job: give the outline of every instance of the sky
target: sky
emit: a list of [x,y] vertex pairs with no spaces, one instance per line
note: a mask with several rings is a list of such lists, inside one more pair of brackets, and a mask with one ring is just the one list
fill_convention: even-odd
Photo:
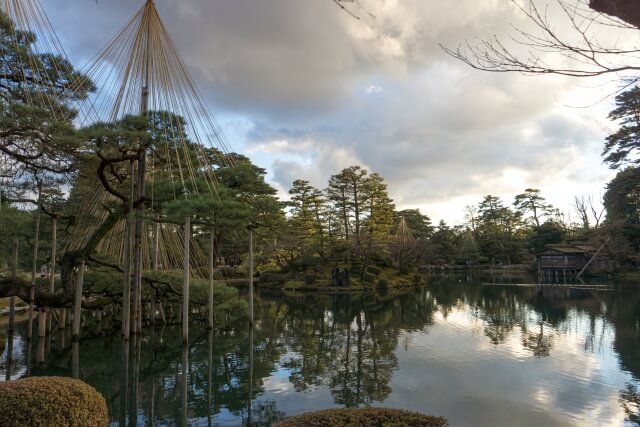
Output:
[[[528,25],[514,6],[505,0],[458,0],[454,3],[435,0],[360,0],[350,6],[359,21],[340,10],[331,0],[156,0],[156,5],[211,112],[221,124],[234,151],[241,152],[268,171],[268,180],[284,198],[294,179],[305,179],[318,188],[325,188],[330,176],[349,166],[358,165],[384,176],[397,209],[418,208],[435,222],[443,219],[451,225],[463,223],[464,205],[477,205],[486,194],[498,195],[508,204],[527,188],[538,188],[547,200],[568,214],[575,195],[601,199],[605,185],[616,174],[603,165],[600,155],[606,134],[615,127],[606,117],[614,102],[611,97],[597,102],[616,88],[611,78],[592,80],[476,71],[444,53],[438,44],[453,47],[464,41],[497,36],[507,39],[514,31],[511,25]],[[144,3],[140,0],[68,0],[42,3],[72,61],[80,67],[89,61]],[[615,30],[597,36],[615,39]]]

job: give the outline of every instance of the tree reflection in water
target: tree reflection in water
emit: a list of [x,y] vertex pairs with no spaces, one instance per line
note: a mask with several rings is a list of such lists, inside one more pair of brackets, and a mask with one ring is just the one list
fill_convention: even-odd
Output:
[[[619,394],[620,404],[630,422],[637,423],[640,416],[638,390],[640,379],[640,292],[610,291],[508,285],[481,285],[479,278],[465,277],[432,276],[427,287],[382,293],[348,294],[287,294],[263,291],[256,298],[253,358],[250,355],[251,332],[243,325],[210,333],[195,323],[192,328],[189,346],[182,348],[179,328],[148,330],[140,340],[123,345],[119,337],[106,335],[82,340],[78,347],[79,364],[75,373],[98,389],[107,399],[113,425],[171,424],[177,422],[211,425],[221,422],[269,425],[287,415],[267,391],[276,377],[294,392],[311,392],[326,388],[336,405],[353,407],[384,403],[392,393],[391,382],[395,371],[399,369],[398,344],[407,345],[414,332],[428,333],[436,321],[458,311],[471,313],[480,335],[494,346],[520,345],[524,353],[539,358],[551,356],[560,335],[574,329],[578,318],[588,321],[588,331],[584,339],[584,351],[596,353],[602,350],[605,331],[609,331],[622,369],[630,373],[633,380]],[[30,364],[25,358],[38,356],[29,350],[33,344],[17,339],[11,373],[31,371],[31,375],[54,375],[71,376],[74,361],[70,340],[55,334],[42,363]],[[7,356],[0,363],[0,376],[6,376]]]

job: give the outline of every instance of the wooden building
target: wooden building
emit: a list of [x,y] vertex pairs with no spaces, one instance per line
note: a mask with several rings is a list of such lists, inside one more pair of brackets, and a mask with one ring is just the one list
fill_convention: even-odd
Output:
[[553,244],[545,246],[544,250],[536,254],[539,278],[541,281],[562,282],[571,281],[576,279],[578,274],[587,264],[597,251],[593,246],[582,244]]

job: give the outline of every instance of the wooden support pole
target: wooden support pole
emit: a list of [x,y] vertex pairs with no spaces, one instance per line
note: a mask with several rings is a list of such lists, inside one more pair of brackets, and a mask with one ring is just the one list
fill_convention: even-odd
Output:
[[72,342],[72,378],[77,379],[79,379],[79,344],[81,344],[77,341]]
[[125,222],[123,265],[123,286],[122,309],[122,335],[125,340],[129,338],[130,330],[131,302],[131,248],[132,226],[131,228],[133,207],[134,187],[133,179],[134,169],[134,162],[130,160],[129,171],[131,179],[128,204],[129,209]]
[[[15,330],[15,311],[16,299],[15,295],[11,295],[10,298],[9,326],[9,333],[13,334]],[[17,277],[17,269],[19,246],[19,241],[17,236],[14,241],[13,253],[12,268],[11,274],[14,279]]]
[[209,282],[208,305],[208,328],[212,329],[214,325],[213,300],[214,276],[214,244],[215,236],[213,226],[210,231],[210,237],[209,260]]
[[85,266],[85,262],[81,260],[79,267],[76,286],[75,293],[74,306],[73,325],[72,334],[74,339],[78,338],[80,334],[81,314],[81,309],[83,286],[84,274]]
[[159,311],[161,318],[163,324],[166,325],[167,322],[165,314],[162,303],[159,303]]
[[[155,221],[153,231],[153,237],[152,260],[152,270],[156,273],[158,269],[159,253],[159,243],[160,223]],[[156,315],[157,311],[158,299],[157,295],[154,291],[152,294],[151,309],[150,320],[152,327],[155,325]],[[156,218],[159,219],[159,217]]]
[[47,312],[43,309],[45,308],[41,308],[38,313],[38,337],[44,337],[46,336],[47,328]]
[[249,385],[248,389],[249,393],[248,398],[248,420],[247,425],[252,425],[251,419],[252,417],[252,409],[253,387],[253,382],[254,360],[254,333],[253,322],[249,327],[250,338],[249,347]]
[[120,421],[119,425],[123,427],[127,425],[128,399],[128,395],[127,397],[129,386],[128,382],[129,376],[129,342],[123,338],[121,345],[121,361],[120,374],[121,374],[120,381]]
[[45,348],[46,340],[45,336],[39,336],[38,339],[36,358],[36,362],[41,365],[42,364],[44,364],[45,360]]
[[[52,221],[52,226],[51,257],[50,261],[49,282],[49,293],[53,294],[55,291],[55,273],[56,267],[57,245],[57,218],[53,216]],[[53,318],[52,313],[52,308],[47,309],[50,313],[48,317],[47,327],[47,331],[50,332],[52,328]]]
[[40,195],[38,198],[38,204],[36,212],[35,235],[33,249],[33,255],[31,277],[31,284],[29,296],[29,306],[28,321],[27,338],[32,339],[33,329],[34,305],[36,280],[38,259],[39,240],[40,218]]
[[184,262],[183,269],[184,267],[183,285],[182,318],[182,341],[185,346],[188,341],[189,304],[189,291],[190,269],[190,242],[191,228],[190,219],[188,216],[185,220],[184,231]]
[[[142,201],[136,209],[135,227],[134,236],[134,270],[133,293],[134,302],[133,305],[131,323],[131,332],[136,333],[141,333],[142,307],[141,297],[142,293],[142,240],[144,225],[143,217],[144,209],[144,201]],[[140,151],[138,160],[137,193],[138,200],[144,200],[145,194],[146,155],[146,150],[143,146]]]
[[212,372],[213,370],[213,341],[214,337],[213,333],[213,329],[210,329],[208,333],[208,346],[207,369],[207,411],[208,427],[212,426],[212,410],[213,412],[212,400],[213,392],[212,394],[213,380]]
[[182,414],[181,425],[188,426],[188,376],[189,372],[188,359],[188,351],[189,349],[186,340],[182,345],[182,373],[181,378],[182,410]]
[[253,256],[253,231],[251,228],[249,231],[249,315],[251,328],[254,323],[254,294],[253,277],[254,273]]
[[66,308],[61,308],[59,312],[60,312],[58,323],[58,329],[62,330],[65,329],[67,320],[66,317],[67,312]]

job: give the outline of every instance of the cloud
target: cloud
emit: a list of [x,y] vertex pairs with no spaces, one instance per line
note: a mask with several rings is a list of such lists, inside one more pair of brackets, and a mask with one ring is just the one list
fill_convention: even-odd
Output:
[[[451,206],[449,215],[455,219],[460,204],[489,193],[508,197],[528,187],[538,187],[553,200],[568,199],[562,193],[601,188],[609,175],[598,160],[604,131],[593,116],[603,111],[564,108],[561,102],[576,93],[576,85],[565,78],[533,78],[519,75],[483,73],[471,69],[444,54],[438,44],[454,47],[466,39],[512,34],[511,23],[526,25],[512,4],[503,0],[459,0],[454,3],[431,0],[359,0],[364,9],[353,9],[362,19],[354,20],[328,0],[274,0],[264,1],[156,0],[157,7],[212,111],[241,117],[242,126],[231,132],[237,140],[231,144],[262,162],[279,188],[287,190],[295,178],[305,178],[321,189],[331,175],[354,163],[383,174],[399,207],[439,207]],[[87,60],[141,7],[143,2],[68,0],[47,9],[73,59]]]

